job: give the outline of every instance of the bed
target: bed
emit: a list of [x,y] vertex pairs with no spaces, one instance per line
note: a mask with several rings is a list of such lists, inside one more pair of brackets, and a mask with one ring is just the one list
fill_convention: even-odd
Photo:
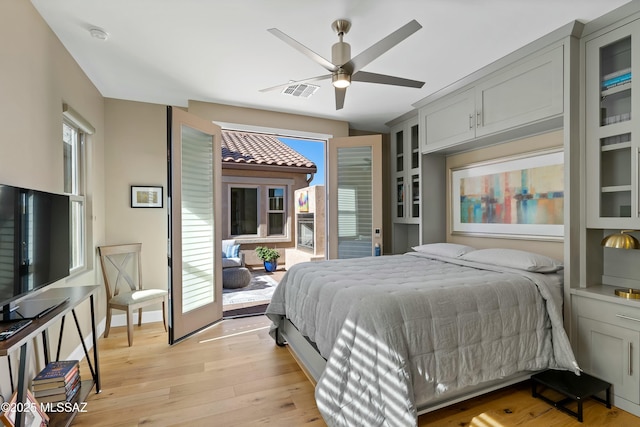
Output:
[[305,371],[316,383],[315,395],[318,408],[329,426],[415,426],[419,414],[528,378],[531,374],[548,368],[570,370],[580,374],[562,323],[562,264],[552,259],[523,251],[503,250],[477,250],[461,245],[441,243],[421,246],[406,254],[297,264],[288,270],[275,291],[266,313],[273,323],[270,333],[279,344],[287,343]]

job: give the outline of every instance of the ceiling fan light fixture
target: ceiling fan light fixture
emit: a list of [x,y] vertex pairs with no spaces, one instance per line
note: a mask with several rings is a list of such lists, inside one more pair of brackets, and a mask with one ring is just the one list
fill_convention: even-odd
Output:
[[340,69],[332,74],[332,83],[335,88],[347,88],[351,83],[351,76],[347,72],[342,69]]

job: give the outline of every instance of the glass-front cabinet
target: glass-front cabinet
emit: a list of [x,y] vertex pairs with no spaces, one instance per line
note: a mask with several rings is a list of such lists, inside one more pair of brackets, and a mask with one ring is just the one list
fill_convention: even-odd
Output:
[[640,23],[635,21],[586,42],[585,47],[586,60],[585,83],[586,108],[587,202],[587,228],[640,228],[639,175],[638,171],[640,139],[640,111],[638,89],[634,87],[635,76],[640,76]]
[[395,205],[393,210],[395,223],[419,223],[420,217],[421,184],[420,175],[420,150],[418,124],[417,119],[408,121],[392,129],[391,138],[394,190],[394,201]]

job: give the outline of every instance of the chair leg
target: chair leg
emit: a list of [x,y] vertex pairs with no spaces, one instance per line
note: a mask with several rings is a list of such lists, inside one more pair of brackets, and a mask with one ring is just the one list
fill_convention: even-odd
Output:
[[132,320],[133,314],[132,309],[129,308],[127,311],[127,325],[128,345],[132,347],[133,339],[133,318]]
[[167,304],[166,298],[164,299],[162,303],[162,313],[163,323],[165,331],[165,332],[169,331],[167,330],[166,313],[166,302]]
[[141,326],[142,322],[142,308],[139,308],[138,313],[138,326]]
[[110,330],[111,316],[111,308],[107,308],[106,317],[104,336],[104,338],[107,338],[109,334]]

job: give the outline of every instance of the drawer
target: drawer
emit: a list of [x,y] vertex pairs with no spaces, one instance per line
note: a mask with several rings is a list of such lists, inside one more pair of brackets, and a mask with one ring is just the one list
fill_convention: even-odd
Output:
[[640,302],[638,308],[628,306],[575,295],[572,298],[572,306],[574,313],[581,317],[586,317],[591,319],[634,330],[640,331]]

